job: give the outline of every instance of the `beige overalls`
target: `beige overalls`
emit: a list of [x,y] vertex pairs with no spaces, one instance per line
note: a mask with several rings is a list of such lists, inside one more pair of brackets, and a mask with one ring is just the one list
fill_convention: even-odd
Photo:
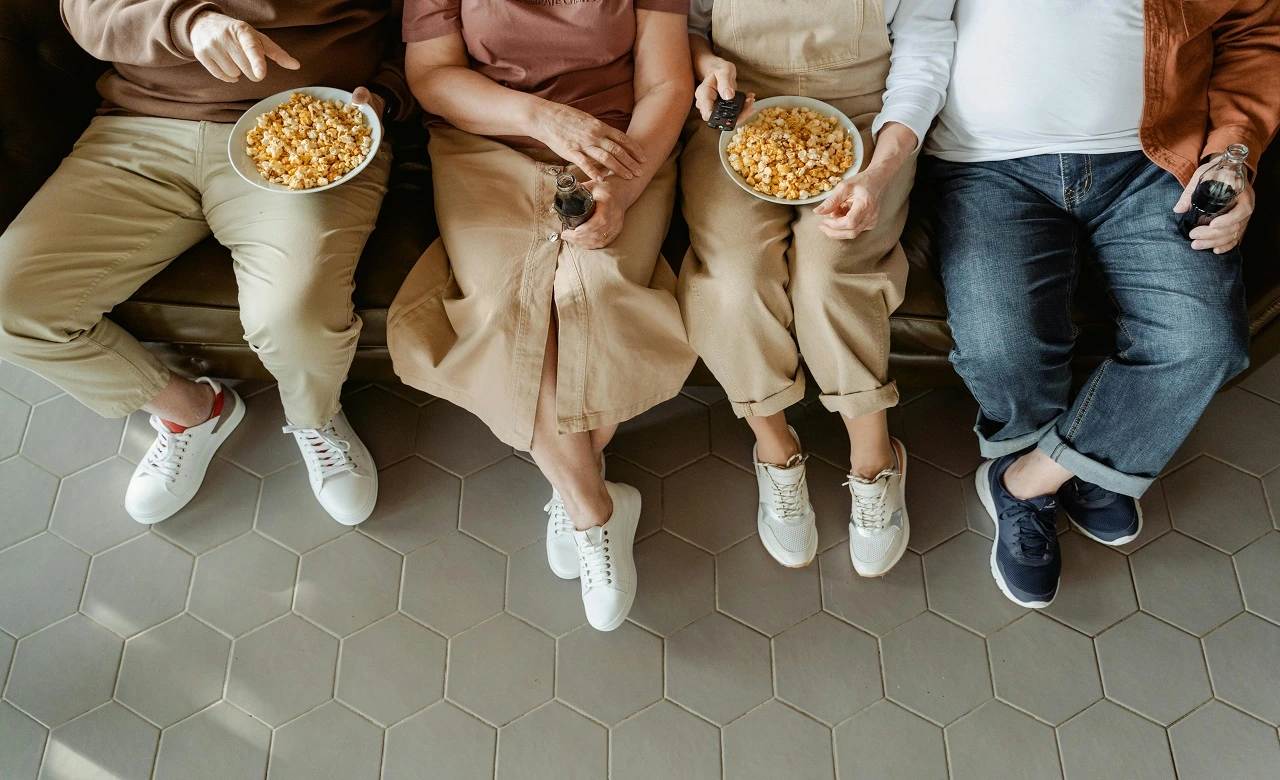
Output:
[[[805,384],[796,345],[821,389],[824,407],[856,418],[897,404],[897,387],[888,380],[889,315],[903,300],[908,264],[898,241],[906,220],[908,197],[915,170],[914,154],[882,196],[877,227],[851,240],[832,239],[820,232],[813,205],[794,207],[760,200],[730,182],[718,156],[718,134],[697,116],[690,119],[680,166],[684,213],[690,229],[691,247],[681,268],[678,295],[691,343],[724,388],[738,416],[769,416],[802,399]],[[890,44],[881,0],[714,0],[711,35],[715,52],[736,65],[739,89],[764,97],[796,95],[824,100],[847,114],[862,132],[865,167],[875,150],[869,127],[881,107],[889,66]]]
[[625,216],[622,234],[605,249],[587,250],[559,240],[560,221],[552,209],[556,178],[564,163],[548,152],[516,150],[501,142],[438,123],[433,125],[429,151],[433,164],[436,215],[442,235],[422,256],[404,283],[389,312],[388,341],[396,372],[406,383],[468,409],[482,419],[504,443],[529,450],[553,305],[558,325],[557,419],[560,433],[588,431],[627,420],[678,393],[697,359],[688,343],[674,294],[676,279],[660,250],[672,214],[676,183],[676,154],[672,154]]

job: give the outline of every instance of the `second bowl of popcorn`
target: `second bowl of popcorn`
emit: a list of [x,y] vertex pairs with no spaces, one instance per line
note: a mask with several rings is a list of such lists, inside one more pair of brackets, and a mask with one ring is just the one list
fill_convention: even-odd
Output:
[[774,203],[800,205],[820,202],[842,180],[853,176],[860,170],[864,152],[861,137],[852,121],[836,108],[819,100],[795,96],[780,96],[755,101],[755,115],[734,130],[721,133],[719,144],[721,161],[730,178],[751,194]]
[[368,105],[353,103],[351,92],[327,87],[306,87],[287,91],[264,99],[245,112],[234,126],[228,142],[228,152],[232,165],[242,178],[260,188],[288,194],[310,194],[333,188],[357,176],[374,158],[382,141],[382,127],[374,110]]

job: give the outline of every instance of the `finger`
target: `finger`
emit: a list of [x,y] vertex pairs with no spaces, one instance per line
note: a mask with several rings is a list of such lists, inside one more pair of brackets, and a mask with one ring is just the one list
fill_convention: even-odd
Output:
[[737,122],[741,124],[749,119],[755,112],[754,107],[756,98],[754,93],[749,93],[744,103],[743,109],[740,113]]
[[230,83],[234,83],[238,80],[236,76],[231,74],[224,66],[224,59],[215,55],[214,50],[210,49],[197,58],[210,74],[222,81]]
[[1204,172],[1210,168],[1212,164],[1206,164],[1197,168],[1190,180],[1184,189],[1182,194],[1173,208],[1174,212],[1179,213],[1184,213],[1190,209],[1194,192]]
[[1234,234],[1223,235],[1210,238],[1195,239],[1191,245],[1194,250],[1199,250],[1212,249],[1230,244],[1233,245],[1238,240]]
[[715,72],[718,89],[719,98],[726,100],[732,100],[736,92],[736,74],[732,72],[728,67]]
[[639,166],[633,162],[628,163],[625,155],[620,158],[597,146],[587,148],[587,153],[600,162],[610,171],[627,181],[634,179],[639,171]]
[[647,158],[642,145],[626,133],[606,125],[607,130],[605,134],[609,139],[621,145],[628,154],[641,163],[647,162]]
[[286,69],[292,70],[296,70],[301,67],[301,63],[285,51],[270,38],[266,35],[258,32],[257,35],[260,39],[265,55],[270,59]]
[[266,75],[267,64],[262,45],[255,31],[245,25],[236,28],[236,40],[240,46],[233,46],[231,52],[242,72],[255,82],[261,81]]
[[714,107],[716,92],[710,82],[710,78],[699,85],[695,92],[695,104],[701,114],[704,121],[709,121]]
[[[614,159],[615,162],[603,161],[612,167],[614,162],[619,163],[632,174],[637,176],[642,175],[644,171],[643,166],[617,143],[606,140],[596,146]],[[622,169],[613,167],[613,171],[621,173]]]
[[1239,228],[1230,226],[1218,228],[1211,225],[1198,227],[1190,231],[1189,237],[1193,240],[1200,240],[1210,242],[1218,241],[1224,238],[1237,235],[1241,232]]
[[1239,242],[1237,241],[1233,241],[1226,245],[1215,248],[1213,252],[1217,255],[1225,254],[1235,249]]
[[1252,208],[1242,208],[1239,202],[1233,208],[1213,218],[1210,222],[1208,226],[1214,228],[1223,228],[1239,226],[1247,223],[1252,213]]
[[860,232],[855,229],[839,229],[833,228],[824,223],[819,225],[819,230],[829,237],[834,239],[845,240],[855,239]]
[[607,176],[607,171],[602,168],[597,162],[580,151],[574,150],[567,159],[574,164],[590,179],[597,181],[603,181]]

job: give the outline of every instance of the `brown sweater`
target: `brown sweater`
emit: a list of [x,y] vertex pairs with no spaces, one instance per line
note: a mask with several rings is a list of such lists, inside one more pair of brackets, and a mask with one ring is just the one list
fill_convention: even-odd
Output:
[[[98,90],[106,101],[103,112],[232,123],[255,102],[276,93],[304,86],[324,86],[353,90],[359,86],[381,85],[399,97],[399,120],[411,112],[414,102],[404,80],[397,32],[401,13],[399,0],[167,0],[60,0],[62,19],[78,43],[91,54],[114,65],[98,82]],[[295,72],[269,62],[266,78],[256,83],[243,76],[235,83],[226,83],[214,77],[193,57],[190,32],[194,17],[209,9],[246,22],[272,39],[302,64]]]

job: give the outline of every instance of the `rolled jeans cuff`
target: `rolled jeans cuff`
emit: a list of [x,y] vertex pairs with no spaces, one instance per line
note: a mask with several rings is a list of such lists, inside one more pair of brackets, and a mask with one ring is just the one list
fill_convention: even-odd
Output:
[[1062,439],[1055,428],[1051,427],[1042,437],[1037,444],[1038,448],[1056,462],[1082,480],[1110,491],[1122,494],[1136,499],[1141,497],[1155,479],[1127,474],[1114,469],[1078,452]]
[[794,379],[786,388],[760,401],[746,402],[741,402],[730,400],[731,406],[736,415],[741,418],[750,417],[767,417],[782,411],[802,400],[805,393],[805,375],[803,370],[798,368]]
[[856,418],[896,406],[900,398],[895,381],[890,382],[873,390],[862,391],[838,395],[825,393],[819,396],[819,400],[827,410],[840,413],[849,418]]
[[980,426],[975,425],[975,432],[979,440],[980,452],[984,458],[993,459],[1025,450],[1035,446],[1048,432],[1053,430],[1058,418],[1055,418],[1040,429],[1008,440],[991,441],[982,435]]

